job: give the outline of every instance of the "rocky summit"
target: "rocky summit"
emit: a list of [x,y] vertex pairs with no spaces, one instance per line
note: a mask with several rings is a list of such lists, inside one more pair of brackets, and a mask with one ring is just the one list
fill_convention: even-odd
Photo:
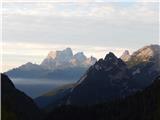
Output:
[[86,73],[86,74],[82,76],[75,86],[71,91],[69,98],[68,96],[67,104],[85,105],[86,104],[94,104],[117,98],[118,97],[122,97],[129,93],[128,87],[129,77],[127,73],[128,69],[126,64],[120,59],[116,57],[113,53],[110,53],[106,55],[105,59],[101,59],[98,61],[92,66],[89,69]]
[[[96,62],[96,58],[92,59],[91,59],[86,57],[83,52],[79,52],[73,55],[72,49],[71,48],[67,48],[61,51],[57,51],[53,52],[54,51],[49,52],[48,56],[46,56],[48,57],[44,59],[40,65],[46,68],[53,70],[59,68],[64,69],[62,68],[72,67],[76,67],[78,66],[83,67],[87,67]],[[89,61],[88,59],[89,59],[91,60]]]

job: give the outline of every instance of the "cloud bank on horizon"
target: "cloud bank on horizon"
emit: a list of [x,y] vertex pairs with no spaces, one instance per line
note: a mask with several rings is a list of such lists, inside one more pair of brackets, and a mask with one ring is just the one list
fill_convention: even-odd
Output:
[[125,49],[129,49],[131,52],[145,45],[152,44],[158,44],[158,11],[158,5],[156,0],[152,1],[133,0],[130,2],[127,0],[122,0],[121,2],[117,2],[117,0],[111,2],[107,2],[110,0],[102,1],[99,0],[95,2],[91,0],[75,1],[68,2],[64,1],[60,2],[23,2],[23,0],[20,2],[3,2],[3,8],[1,12],[3,20],[2,24],[3,49],[3,71],[5,71],[29,61],[41,63],[40,62],[46,55],[50,50],[60,50],[66,47],[70,47],[73,48],[74,52],[79,51],[84,51],[88,56],[92,55],[98,58],[104,57],[107,52],[111,51],[115,52],[118,57]]
[[42,0],[6,0],[3,2],[76,2],[80,3],[93,2],[159,2],[159,0],[44,0],[46,1]]

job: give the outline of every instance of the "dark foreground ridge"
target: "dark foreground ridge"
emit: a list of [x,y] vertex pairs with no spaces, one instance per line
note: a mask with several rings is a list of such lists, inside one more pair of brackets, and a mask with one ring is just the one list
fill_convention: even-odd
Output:
[[1,97],[2,103],[1,101],[2,109],[2,120],[42,120],[42,113],[36,105],[32,99],[22,92],[15,88],[14,84],[11,81],[6,75],[2,74],[1,75],[1,86],[2,88]]
[[120,99],[110,103],[106,103],[92,106],[88,107],[83,107],[67,106],[63,106],[56,109],[51,112],[46,120],[160,120],[160,75],[154,82],[151,86],[147,87],[146,89],[141,92],[138,92],[134,95],[128,97],[124,99]]

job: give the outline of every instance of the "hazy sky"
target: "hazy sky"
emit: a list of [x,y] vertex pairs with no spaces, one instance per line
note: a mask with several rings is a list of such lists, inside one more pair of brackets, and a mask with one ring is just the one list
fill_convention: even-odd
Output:
[[74,52],[83,51],[88,56],[92,55],[98,58],[103,57],[110,51],[114,52],[119,57],[126,48],[132,52],[137,49],[145,45],[158,43],[158,24],[158,2],[152,2],[148,0],[148,2],[142,2],[139,0],[126,0],[107,2],[111,0],[104,0],[105,2],[101,0],[97,0],[98,2],[91,0],[82,0],[77,2],[73,0],[71,2],[67,2],[63,0],[63,2],[55,2],[47,0],[51,2],[45,2],[41,0],[33,0],[36,1],[42,1],[40,2],[28,2],[31,0],[21,0],[21,2],[3,2],[3,5],[1,13],[3,19],[2,23],[3,55],[3,71],[13,68],[30,61],[34,63],[40,63],[45,57],[49,51],[60,50],[64,49],[66,47],[71,47]]

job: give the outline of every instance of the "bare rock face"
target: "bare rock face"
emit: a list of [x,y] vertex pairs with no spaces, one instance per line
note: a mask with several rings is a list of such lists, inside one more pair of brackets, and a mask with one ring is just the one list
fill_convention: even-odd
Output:
[[46,57],[48,58],[46,58],[42,61],[41,66],[45,67],[43,68],[51,69],[55,69],[60,66],[61,66],[65,65],[63,66],[69,65],[65,63],[69,63],[73,56],[73,54],[71,48],[67,48],[61,51],[55,51],[55,52],[53,51],[49,52],[48,56]]
[[89,59],[88,57],[87,60],[84,62],[89,65],[94,65],[96,63],[97,59],[95,57],[91,56]]
[[144,88],[152,83],[154,81],[150,81],[159,75],[160,73],[160,46],[158,45],[149,45],[140,49],[133,53],[128,61],[126,61],[126,63],[128,66],[130,70],[131,75],[131,79],[134,79],[134,83],[135,83],[137,87],[142,88]]
[[71,48],[67,48],[61,51],[57,51],[53,52],[54,51],[49,52],[48,56],[42,61],[41,66],[48,69],[53,70],[59,68],[64,69],[62,68],[74,67],[78,67],[76,66],[83,67],[89,67],[89,66],[94,64],[97,61],[95,60],[96,58],[93,59],[93,56],[91,60],[91,58],[87,58],[84,54],[83,52],[79,52],[74,55],[73,54],[72,50]]
[[120,58],[124,61],[128,61],[130,58],[130,54],[128,50],[125,50]]
[[75,54],[71,60],[72,65],[76,65],[74,66],[79,65],[85,64],[84,63],[87,59],[87,58],[84,54],[83,52],[79,52]]
[[149,62],[154,62],[152,61],[159,63],[160,63],[159,58],[160,60],[160,46],[158,45],[149,45],[147,46],[146,46],[140,49],[133,53],[128,61],[129,65],[133,66],[140,63]]

